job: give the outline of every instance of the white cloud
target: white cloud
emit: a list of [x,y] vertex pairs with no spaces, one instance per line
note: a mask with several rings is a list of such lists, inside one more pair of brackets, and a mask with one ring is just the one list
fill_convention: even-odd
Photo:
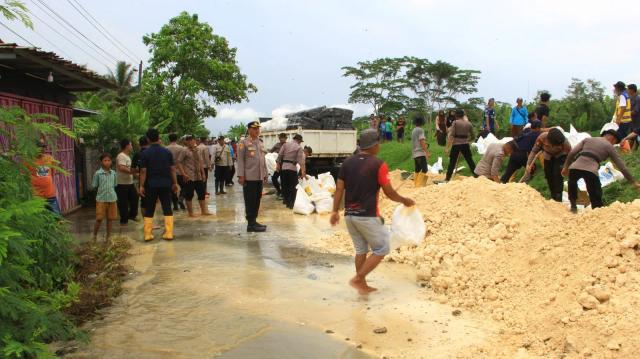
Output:
[[227,107],[219,110],[216,118],[224,120],[242,120],[248,122],[254,120],[258,117],[262,116],[262,113],[254,109],[249,107],[243,108],[237,108]]
[[316,107],[318,106],[311,106],[303,104],[294,105],[286,104],[273,109],[271,114],[273,118],[279,117],[283,117],[287,114],[312,108]]

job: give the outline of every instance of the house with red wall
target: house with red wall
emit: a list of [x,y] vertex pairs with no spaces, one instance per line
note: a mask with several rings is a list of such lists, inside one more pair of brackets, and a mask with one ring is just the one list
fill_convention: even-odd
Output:
[[[81,92],[96,91],[103,89],[113,88],[112,84],[102,76],[68,60],[63,59],[54,53],[45,51],[35,48],[0,42],[0,106],[5,107],[19,106],[30,114],[38,114],[42,113],[56,116],[60,124],[64,125],[73,130],[73,117],[74,111],[72,104],[75,98],[73,92]],[[52,155],[60,162],[59,166],[67,171],[68,175],[56,172],[54,180],[57,188],[57,195],[62,212],[67,213],[79,207],[79,181],[76,166],[76,156],[73,138],[61,135],[57,140]],[[0,141],[8,141],[8,139],[0,137]]]

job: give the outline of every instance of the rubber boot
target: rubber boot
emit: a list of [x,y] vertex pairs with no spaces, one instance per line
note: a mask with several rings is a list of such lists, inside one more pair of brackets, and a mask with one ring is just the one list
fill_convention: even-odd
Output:
[[152,234],[153,224],[153,218],[145,217],[144,218],[144,240],[146,241],[150,241],[154,239],[153,232]]
[[164,216],[164,221],[165,229],[164,233],[162,237],[165,240],[169,240],[167,241],[173,240],[173,236],[174,218],[173,216]]

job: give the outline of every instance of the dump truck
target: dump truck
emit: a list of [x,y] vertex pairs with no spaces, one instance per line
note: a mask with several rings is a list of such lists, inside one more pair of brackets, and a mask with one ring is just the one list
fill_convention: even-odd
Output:
[[[337,177],[340,166],[347,157],[353,154],[357,146],[357,132],[353,127],[351,123],[353,111],[344,109],[321,107],[285,115],[288,120],[285,129],[269,129],[267,125],[261,136],[266,149],[270,149],[279,141],[278,134],[286,133],[290,141],[295,134],[302,134],[304,142],[302,146],[310,146],[313,152],[311,157],[307,158],[307,174],[316,175],[320,173],[331,172],[333,176]],[[270,119],[260,119],[265,122]]]

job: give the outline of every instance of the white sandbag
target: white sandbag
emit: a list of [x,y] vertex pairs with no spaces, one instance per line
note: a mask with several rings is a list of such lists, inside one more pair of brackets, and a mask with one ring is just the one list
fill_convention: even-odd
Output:
[[307,182],[311,192],[311,195],[318,193],[324,192],[320,184],[316,178],[308,175]]
[[314,201],[315,209],[318,214],[327,214],[332,212],[333,208],[333,199],[329,196],[328,198],[324,198],[317,201]]
[[433,165],[429,166],[429,173],[434,174],[438,174],[443,171],[443,159],[442,157],[438,157],[438,159]]
[[331,193],[330,193],[327,191],[321,191],[319,192],[314,193],[310,196],[309,197],[312,202],[314,202],[319,201],[325,199],[331,199],[332,197]]
[[312,202],[309,197],[301,186],[301,185],[296,186],[297,193],[293,208],[293,212],[297,214],[308,215],[314,212],[315,208]]
[[[603,188],[613,183],[624,179],[624,175],[621,172],[614,168],[613,164],[611,162],[607,162],[607,163],[599,168],[599,177],[601,185]],[[578,188],[582,191],[586,191],[587,189],[585,181],[581,178],[578,182]]]
[[318,175],[318,180],[322,189],[327,191],[332,194],[335,193],[336,188],[336,184],[335,180],[331,174],[330,172],[328,172]]
[[277,168],[277,162],[278,154],[276,153],[267,153],[269,154],[265,154],[265,160],[268,174],[271,176],[273,175]]
[[410,244],[417,245],[423,241],[426,233],[426,226],[422,215],[416,206],[408,207],[400,204],[395,210],[392,216],[391,230],[392,234],[392,243],[394,247]]
[[284,117],[276,117],[271,120],[265,122],[261,124],[261,128],[263,132],[279,131],[286,130],[288,123],[288,119]]
[[476,148],[477,152],[481,155],[485,155],[488,146],[494,143],[499,143],[504,144],[512,140],[512,137],[507,137],[500,139],[496,138],[491,132],[484,138],[480,137],[476,142],[471,145],[472,147]]

